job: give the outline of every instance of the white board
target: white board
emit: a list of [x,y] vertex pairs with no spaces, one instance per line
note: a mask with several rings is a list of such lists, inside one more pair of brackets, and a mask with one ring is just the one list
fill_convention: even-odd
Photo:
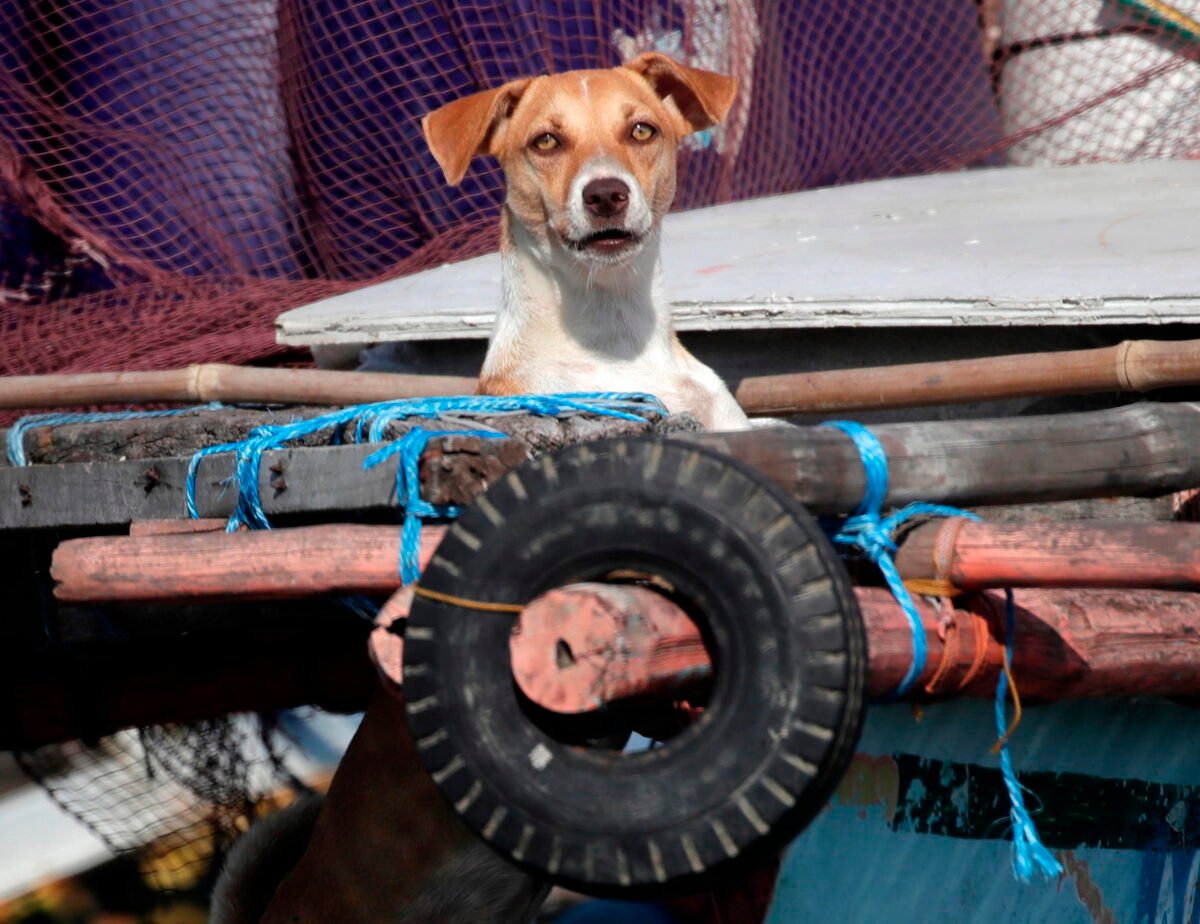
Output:
[[[1140,163],[1048,168],[1000,168],[886,180],[753,200],[669,215],[663,229],[663,261],[678,330],[1170,323],[1200,323],[1200,161],[1144,161]],[[289,311],[278,319],[279,342],[300,345],[487,337],[500,293],[500,260],[493,254],[375,285]]]

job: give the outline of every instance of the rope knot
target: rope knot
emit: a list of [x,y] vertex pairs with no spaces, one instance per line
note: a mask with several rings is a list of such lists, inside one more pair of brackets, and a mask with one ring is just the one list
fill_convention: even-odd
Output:
[[858,514],[849,517],[844,521],[835,537],[837,543],[858,548],[871,562],[877,562],[885,555],[891,555],[897,550],[890,531],[883,520],[876,514]]
[[[924,672],[927,655],[926,633],[914,600],[899,574],[892,557],[896,549],[892,536],[901,524],[916,516],[958,517],[979,521],[979,517],[971,512],[943,505],[913,503],[883,518],[880,513],[888,491],[888,459],[881,441],[863,425],[850,421],[831,421],[821,425],[840,430],[852,439],[866,472],[863,499],[853,514],[845,519],[831,538],[834,543],[859,549],[880,568],[888,586],[907,617],[912,633],[913,656],[908,670],[898,686],[883,701],[893,701],[908,693]],[[1008,616],[1005,639],[1005,670],[999,678],[996,697],[996,721],[1001,736],[999,752],[1002,774],[1010,800],[1010,817],[1013,828],[1013,868],[1018,879],[1028,881],[1036,872],[1049,877],[1057,876],[1063,871],[1059,863],[1040,841],[1036,827],[1025,805],[1020,784],[1013,767],[1004,720],[1005,700],[1015,626],[1013,595],[1010,589],[1007,593]]]

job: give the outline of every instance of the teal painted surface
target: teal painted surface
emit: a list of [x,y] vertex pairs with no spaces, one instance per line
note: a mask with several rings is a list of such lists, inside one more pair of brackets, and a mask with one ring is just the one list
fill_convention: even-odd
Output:
[[996,758],[989,752],[994,739],[990,701],[961,701],[927,707],[919,722],[908,705],[873,708],[856,759],[833,802],[787,852],[769,924],[819,920],[914,922],[1114,922],[1138,924],[1200,924],[1200,709],[1154,700],[1058,704],[1028,709],[1013,742],[1016,769],[1032,792],[1027,801],[1047,843],[1068,869],[1062,879],[1021,884],[1012,876],[1005,802],[994,798]]

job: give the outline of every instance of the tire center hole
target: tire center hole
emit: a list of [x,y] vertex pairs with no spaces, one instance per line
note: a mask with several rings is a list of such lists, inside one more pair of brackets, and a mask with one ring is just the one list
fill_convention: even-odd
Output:
[[602,581],[573,583],[547,591],[525,607],[510,639],[514,679],[523,710],[542,731],[561,743],[610,750],[621,747],[631,736],[646,749],[646,739],[663,743],[682,733],[701,716],[711,693],[715,672],[704,634],[669,580],[656,575],[621,568],[601,574]]

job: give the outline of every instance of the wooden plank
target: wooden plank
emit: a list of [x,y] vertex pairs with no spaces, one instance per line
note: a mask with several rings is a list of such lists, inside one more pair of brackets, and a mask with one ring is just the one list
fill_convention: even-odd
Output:
[[[241,441],[254,429],[331,413],[331,408],[296,406],[264,411],[241,408],[223,408],[164,418],[140,418],[29,428],[24,435],[24,447],[28,464],[39,464],[100,461],[153,460],[189,455],[205,447]],[[519,414],[472,417],[472,424],[504,433],[539,451],[559,448],[581,440],[646,432],[669,432],[699,429],[694,422],[680,417],[660,419],[650,423],[584,414],[564,418]],[[291,448],[329,446],[334,435],[332,428],[302,437],[291,444]],[[419,420],[420,425],[428,429],[460,430],[463,423]],[[389,429],[388,438],[398,438],[408,427],[400,422]],[[353,442],[351,435],[343,430],[342,442]],[[0,455],[0,470],[8,464]],[[7,431],[0,431],[0,438],[7,437]]]
[[[1148,160],[1135,163],[981,170],[879,181],[753,200],[669,215],[662,235],[665,280],[678,330],[774,329],[1200,323],[1200,295],[1193,269],[1200,261],[1195,215],[1200,213],[1200,162]],[[304,345],[487,337],[500,293],[500,261],[494,254],[382,283],[286,312],[277,320],[279,342]]]
[[[365,657],[364,626],[343,621],[304,623],[305,631],[265,631],[284,614],[257,604],[218,617],[243,629],[237,645],[230,647],[228,631],[206,632],[199,608],[191,607],[185,622],[196,631],[183,640],[150,640],[62,652],[8,660],[1,681],[22,694],[0,701],[0,747],[33,746],[47,741],[102,734],[133,725],[194,720],[234,710],[255,710],[325,702],[332,708],[359,708],[375,679]],[[1194,642],[1200,595],[1183,592],[1037,589],[1018,591],[1014,670],[1026,700],[1143,695],[1200,696],[1200,647]],[[605,700],[671,689],[705,678],[710,667],[697,628],[662,597],[654,620],[633,619],[643,588],[621,589],[622,599],[589,609],[593,619],[571,619],[571,607],[530,605],[511,644],[515,676],[535,701],[560,712],[589,711]],[[954,614],[954,630],[943,632],[941,611],[924,599],[917,600],[929,651],[920,685],[931,685],[930,695],[991,697],[1002,660],[1003,593],[990,591],[970,596]],[[889,592],[881,587],[855,589],[870,644],[870,693],[881,696],[900,681],[911,661],[912,637],[907,618]],[[597,675],[598,660],[560,657],[559,638],[574,652],[605,650],[624,653],[605,662],[602,678]],[[556,590],[558,604],[587,598],[589,587]],[[294,601],[286,625],[295,626],[302,613]],[[619,633],[638,634],[617,645]]]
[[[0,530],[48,527],[123,525],[138,520],[187,518],[184,499],[188,458],[120,462],[93,462],[0,469]],[[395,464],[364,470],[361,463],[378,446],[351,445],[336,447],[287,449],[264,454],[259,483],[263,507],[268,515],[380,510],[394,507]],[[428,469],[424,483],[425,496],[435,503],[462,502],[472,497],[488,481],[527,457],[524,445],[512,440],[482,440],[472,437],[449,437],[427,456],[441,461]],[[202,518],[228,517],[235,507],[235,494],[227,485],[235,463],[228,453],[202,459],[197,476],[197,508]]]
[[[1187,403],[1163,404],[1143,403],[1105,411],[1033,417],[880,425],[872,429],[887,449],[891,465],[888,504],[901,505],[919,500],[964,505],[1038,502],[1090,497],[1161,494],[1200,486],[1200,406]],[[184,518],[183,490],[186,459],[155,462],[110,462],[0,470],[0,529],[125,524],[138,519]],[[754,466],[816,512],[843,512],[854,508],[863,494],[864,471],[850,439],[838,430],[807,427],[782,427],[729,433],[678,433],[675,438],[694,441]],[[370,446],[289,449],[266,455],[259,476],[264,508],[269,515],[385,509],[393,506],[394,465],[361,470]],[[422,483],[427,499],[464,504],[527,455],[524,443],[450,436],[422,458]],[[209,457],[201,464],[197,501],[202,517],[228,516],[234,496],[223,484],[233,469],[229,457]]]

